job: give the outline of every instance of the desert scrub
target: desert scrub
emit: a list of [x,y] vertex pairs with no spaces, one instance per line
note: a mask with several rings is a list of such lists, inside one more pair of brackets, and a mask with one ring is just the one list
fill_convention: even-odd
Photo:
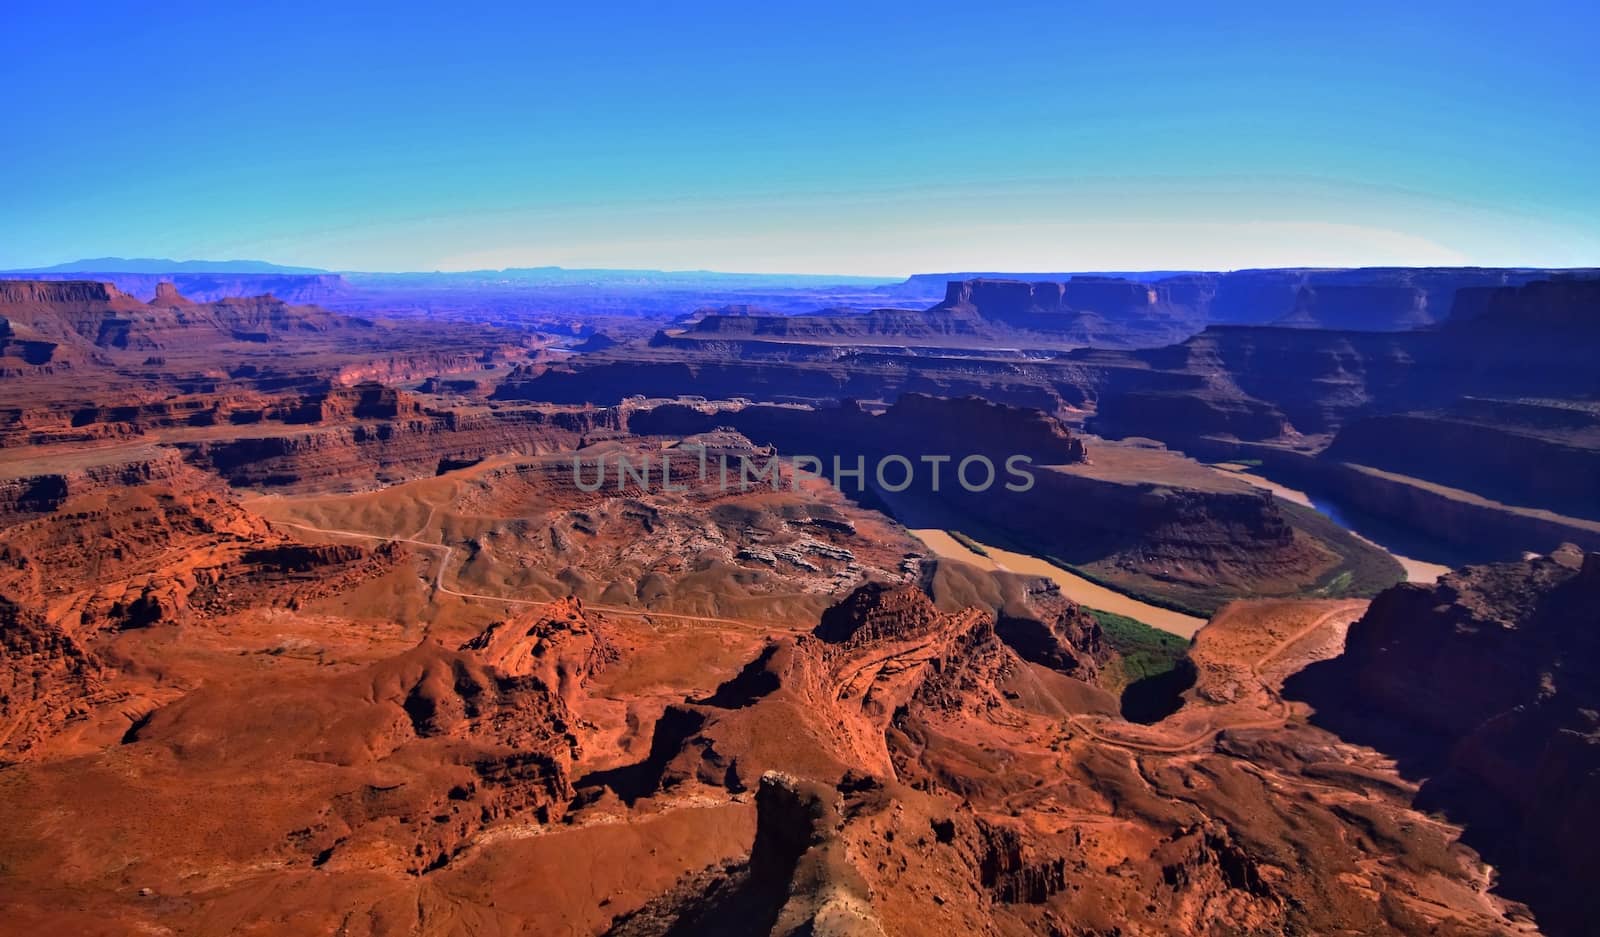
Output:
[[987,557],[990,555],[982,544],[960,531],[956,530],[950,530],[950,536],[968,550],[980,556]]
[[1099,621],[1105,643],[1119,655],[1118,673],[1111,675],[1114,686],[1118,688],[1171,671],[1186,653],[1190,644],[1188,639],[1150,626],[1129,617],[1105,611],[1090,609],[1090,613]]

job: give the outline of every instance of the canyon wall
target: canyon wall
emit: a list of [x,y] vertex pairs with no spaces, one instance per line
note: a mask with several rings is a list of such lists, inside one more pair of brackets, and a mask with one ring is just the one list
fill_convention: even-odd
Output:
[[338,485],[364,487],[377,482],[392,482],[442,471],[452,465],[471,464],[490,455],[512,452],[530,454],[575,448],[588,433],[619,430],[621,421],[615,410],[522,408],[509,410],[445,411],[382,415],[303,430],[181,443],[186,460],[241,487],[321,486]]
[[[882,503],[907,527],[955,528],[992,543],[1089,570],[1106,579],[1207,612],[1221,594],[1291,594],[1310,588],[1356,554],[1377,553],[1341,531],[1309,530],[1269,493],[1243,484],[1226,485],[1176,455],[1102,450],[1102,461],[1131,462],[1127,473],[1098,470],[1094,453],[1056,421],[1038,412],[971,399],[953,400],[908,395],[876,417],[851,404],[831,409],[756,405],[739,408],[670,404],[630,411],[628,426],[633,433],[679,436],[726,427],[786,455],[818,457],[821,473],[852,495]],[[977,454],[990,460],[993,476],[979,466],[961,476],[961,462]],[[1013,456],[1025,456],[1026,479],[1010,470]],[[864,466],[863,477],[836,475],[836,468]],[[897,455],[908,460],[894,469],[885,460]],[[947,460],[937,470],[924,461],[937,456]],[[1371,588],[1364,573],[1359,587]]]
[[144,302],[157,298],[162,283],[171,283],[177,292],[197,302],[207,303],[229,297],[252,296],[270,293],[292,303],[322,303],[347,298],[353,291],[339,274],[254,274],[232,273],[130,273],[107,271],[91,273],[28,273],[29,278],[43,281],[62,280],[96,280],[105,282]]
[[1546,508],[1572,516],[1600,521],[1600,410],[1504,401],[1473,400],[1449,411],[1379,415],[1356,420],[1343,427],[1323,455],[1327,459],[1364,465],[1472,492],[1509,505]]
[[1434,586],[1400,585],[1380,595],[1349,632],[1343,656],[1305,672],[1295,691],[1315,702],[1327,723],[1351,739],[1376,745],[1402,759],[1402,766],[1427,778],[1418,800],[1466,823],[1465,839],[1497,867],[1505,892],[1529,901],[1547,934],[1587,934],[1600,911],[1600,895],[1589,885],[1600,851],[1591,833],[1600,823],[1600,579],[1600,555],[1565,547],[1547,556],[1521,562],[1467,568],[1445,576]]

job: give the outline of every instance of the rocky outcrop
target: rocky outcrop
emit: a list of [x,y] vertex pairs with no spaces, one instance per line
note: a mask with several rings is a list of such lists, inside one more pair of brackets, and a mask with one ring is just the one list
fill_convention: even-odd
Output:
[[195,346],[238,342],[255,343],[271,341],[285,333],[315,332],[372,326],[368,321],[336,315],[312,306],[294,306],[269,294],[246,298],[228,297],[204,304],[191,303],[175,292],[164,292],[148,306],[108,283],[80,281],[0,281],[0,313],[28,325],[43,337],[77,343],[112,352],[150,352],[172,347],[194,350]]
[[0,376],[15,377],[37,374],[53,374],[56,370],[72,366],[71,354],[58,357],[59,343],[33,339],[20,333],[7,318],[0,317]]
[[[0,448],[109,440],[135,440],[173,430],[202,427],[256,427],[273,424],[289,427],[338,426],[361,421],[441,420],[452,426],[471,428],[474,418],[481,421],[498,417],[515,423],[514,411],[501,414],[426,408],[416,395],[371,381],[346,385],[320,380],[301,390],[269,394],[240,390],[230,393],[201,393],[113,404],[34,408],[11,412],[11,420],[0,423]],[[227,441],[226,432],[209,435]],[[240,434],[250,435],[254,431],[241,428]]]
[[709,696],[668,707],[655,726],[649,755],[638,764],[596,773],[579,783],[608,787],[628,800],[695,781],[739,791],[751,790],[765,771],[781,769],[813,778],[837,780],[852,766],[883,775],[893,771],[887,732],[911,702],[943,711],[983,710],[1001,699],[998,681],[1021,661],[994,635],[994,614],[977,608],[942,614],[916,587],[867,583],[829,610],[811,637],[772,639],[756,658]]
[[175,308],[192,306],[196,304],[181,294],[171,281],[160,281],[156,287],[154,297],[149,301],[149,305]]
[[465,652],[472,652],[488,666],[509,677],[534,679],[554,692],[569,706],[574,705],[578,694],[594,675],[620,656],[617,647],[600,628],[590,623],[578,598],[569,597],[491,626],[460,648]]
[[[582,752],[582,730],[568,701],[582,696],[586,674],[559,690],[535,672],[506,673],[495,664],[516,659],[489,654],[502,640],[490,634],[455,652],[428,638],[410,650],[367,667],[350,679],[322,678],[292,686],[265,686],[243,701],[227,690],[203,688],[156,712],[130,732],[127,743],[170,753],[167,760],[200,777],[227,764],[230,737],[267,737],[251,754],[266,786],[274,790],[276,822],[305,824],[281,828],[282,852],[298,866],[335,872],[384,865],[420,877],[445,867],[487,825],[518,815],[545,824],[559,819],[571,797],[570,767]],[[495,627],[499,635],[530,620],[540,623],[541,633],[524,644],[525,652],[575,676],[585,665],[566,662],[568,628],[590,635],[605,627],[565,605]],[[235,813],[244,805],[214,803],[209,809]]]
[[69,722],[86,714],[87,704],[103,687],[104,663],[69,633],[45,620],[42,615],[0,596],[0,766],[28,757],[39,744],[64,728]]
[[750,858],[750,875],[757,888],[769,881],[787,894],[769,931],[775,935],[830,934],[839,937],[881,937],[883,931],[871,909],[869,884],[848,858],[848,845],[837,832],[842,823],[840,793],[832,787],[770,771],[761,778],[756,797],[757,831]]
[[1036,409],[992,403],[979,397],[938,398],[923,394],[906,394],[884,412],[872,428],[888,444],[908,452],[936,452],[940,434],[955,445],[946,446],[952,451],[987,453],[1026,454],[1044,464],[1072,464],[1088,460],[1084,443],[1053,417]]
[[935,628],[942,616],[921,589],[909,585],[893,586],[882,583],[869,583],[859,588],[826,612],[814,632],[815,636],[827,643],[852,647],[888,640],[909,640],[925,636]]
[[[801,340],[830,344],[887,340],[917,342],[965,337],[978,338],[989,335],[982,322],[971,317],[937,309],[921,310],[881,309],[859,314],[800,316],[725,314],[707,315],[688,330],[687,340],[703,342]],[[658,348],[672,342],[668,336],[660,334],[651,343]]]
[[9,478],[0,477],[0,524],[8,524],[55,511],[70,497],[109,492],[154,482],[169,482],[186,473],[181,454],[174,448],[152,446],[129,451],[109,452],[101,459],[81,460],[79,466],[57,471],[34,472],[26,470]]
[[996,635],[1025,660],[1092,683],[1100,668],[1110,657],[1099,622],[1091,613],[1060,595],[1059,587],[1047,580],[1038,580],[1031,584],[1026,604],[1028,613],[1000,613],[996,623]]
[[384,384],[394,384],[412,381],[424,376],[437,376],[479,371],[499,366],[507,353],[507,348],[494,348],[481,351],[440,352],[434,351],[385,355],[342,366],[331,376],[334,386],[347,387],[372,382]]
[[0,305],[63,305],[80,306],[98,304],[114,305],[118,308],[132,309],[137,300],[108,283],[76,279],[56,282],[41,280],[0,280]]
[[1166,441],[1176,446],[1187,446],[1196,436],[1251,441],[1278,439],[1299,434],[1278,406],[1238,393],[1199,387],[1188,390],[1135,390],[1103,397],[1091,424],[1096,433],[1113,438],[1142,437]]
[[0,529],[0,593],[43,614],[49,622],[88,642],[97,632],[212,619],[252,607],[294,608],[319,598],[343,592],[393,568],[407,554],[397,546],[316,545],[294,542],[230,499],[220,482],[172,459],[169,451],[162,457],[92,466],[63,476],[37,476],[12,489],[12,522]]
[[835,937],[882,937],[886,932],[873,909],[871,887],[850,856],[851,843],[840,833],[855,797],[864,786],[868,791],[882,790],[877,781],[859,776],[838,787],[772,770],[761,777],[756,796],[756,832],[748,860],[735,867],[708,870],[681,883],[675,890],[613,920],[608,937],[639,937],[669,933],[690,933],[729,937],[740,934],[766,934],[793,937],[828,935]]

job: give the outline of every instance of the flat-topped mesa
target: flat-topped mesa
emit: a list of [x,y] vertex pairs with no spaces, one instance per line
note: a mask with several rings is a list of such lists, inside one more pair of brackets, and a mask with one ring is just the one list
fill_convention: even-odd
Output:
[[1154,306],[1158,301],[1157,291],[1139,282],[1113,277],[1077,276],[1063,282],[1043,281],[1037,282],[997,279],[977,279],[948,282],[945,300],[934,309],[953,311],[970,311],[983,318],[1018,324],[1027,324],[1038,316],[1083,311],[1111,313]]
[[47,281],[93,280],[106,282],[129,296],[145,302],[158,295],[161,283],[171,283],[178,292],[197,304],[206,304],[226,297],[251,296],[269,292],[291,303],[314,303],[344,298],[351,290],[340,274],[187,273],[179,271],[152,273],[122,272],[113,269],[91,272],[29,274],[30,278]]
[[137,304],[136,300],[109,283],[84,280],[47,281],[41,280],[0,280],[0,304],[69,304],[110,303]]
[[1148,307],[1156,304],[1160,299],[1158,291],[1144,283],[1117,277],[1075,276],[1062,284],[1061,304],[1067,307],[1101,310],[1107,309]]
[[855,401],[845,400],[840,406],[811,409],[763,405],[713,410],[668,403],[629,414],[629,428],[638,433],[684,436],[727,427],[753,440],[777,445],[779,451],[846,458],[864,453],[891,453],[912,459],[924,454],[951,456],[958,462],[965,455],[982,453],[999,465],[1012,456],[1025,456],[1037,464],[1063,465],[1088,461],[1084,443],[1056,418],[1036,408],[994,403],[979,397],[941,397],[909,392],[877,417],[869,413]]
[[1430,313],[1428,291],[1416,286],[1371,284],[1347,286],[1337,285],[1302,286],[1296,293],[1294,309],[1273,324],[1282,326],[1369,331],[1389,331],[1425,327],[1435,320]]
[[38,337],[67,342],[92,352],[149,352],[173,349],[194,353],[246,343],[279,342],[286,338],[373,325],[367,320],[332,313],[318,307],[290,305],[269,293],[247,298],[228,297],[209,303],[193,303],[168,282],[157,286],[155,298],[147,304],[108,283],[92,281],[0,280],[0,315],[33,329]]
[[1463,288],[1457,292],[1447,327],[1453,330],[1506,330],[1591,335],[1600,330],[1600,278],[1565,277],[1536,281],[1519,286],[1488,288]]
[[1084,443],[1056,418],[1037,409],[991,402],[976,396],[946,398],[917,393],[904,394],[876,421],[879,425],[874,430],[897,440],[926,439],[939,436],[961,444],[963,451],[1025,454],[1046,464],[1068,464],[1089,461]]

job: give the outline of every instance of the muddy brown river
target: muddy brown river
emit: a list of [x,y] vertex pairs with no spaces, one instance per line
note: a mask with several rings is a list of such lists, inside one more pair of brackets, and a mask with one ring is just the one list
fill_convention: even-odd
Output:
[[935,529],[911,529],[912,533],[939,557],[964,562],[984,568],[1047,577],[1058,585],[1066,597],[1084,606],[1129,617],[1149,625],[1187,638],[1192,636],[1208,620],[1146,603],[1092,582],[1037,557],[1005,550],[979,542],[987,556],[976,553],[952,537],[946,530]]

